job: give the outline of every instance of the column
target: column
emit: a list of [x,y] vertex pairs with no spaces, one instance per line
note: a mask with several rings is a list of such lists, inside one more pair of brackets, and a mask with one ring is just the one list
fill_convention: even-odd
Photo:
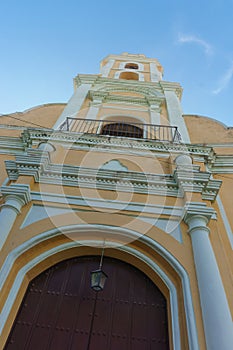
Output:
[[160,117],[160,107],[157,105],[151,105],[150,108],[150,114],[151,120],[151,124],[155,125],[159,125],[161,124]]
[[26,204],[31,200],[30,195],[30,189],[29,185],[14,184],[16,185],[4,186],[1,187],[1,192],[5,199],[5,203],[1,206],[0,217],[1,228],[0,233],[1,231],[0,238],[0,248],[1,250],[13,226],[17,216],[20,212],[22,206]]
[[112,69],[113,65],[115,61],[114,59],[110,59],[102,68],[101,66],[101,73],[102,77],[108,77],[109,74],[111,69]]
[[56,122],[53,127],[53,129],[59,129],[60,125],[65,121],[67,117],[77,117],[77,113],[78,113],[83,103],[87,96],[89,91],[91,88],[92,84],[81,84],[76,90],[70,100],[69,100],[67,105],[62,113]]
[[189,233],[191,237],[194,258],[200,298],[207,348],[207,350],[231,350],[233,345],[233,326],[229,307],[221,277],[214,253],[209,237],[210,231],[207,225],[211,217],[214,213],[213,209],[208,207],[202,203],[189,203],[186,208],[184,219],[189,227]]
[[97,118],[97,116],[99,112],[100,107],[102,104],[102,100],[94,100],[94,101],[90,103],[90,106],[87,113],[86,118],[87,119],[91,119],[96,120]]
[[190,140],[187,128],[184,120],[182,115],[183,113],[181,106],[181,103],[179,99],[174,90],[168,90],[164,89],[164,92],[166,99],[167,108],[170,125],[178,126],[178,130],[181,134],[182,140],[185,143],[190,143]]

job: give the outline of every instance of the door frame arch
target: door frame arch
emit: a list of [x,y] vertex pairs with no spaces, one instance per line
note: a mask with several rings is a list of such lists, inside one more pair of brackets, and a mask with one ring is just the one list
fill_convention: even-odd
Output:
[[[165,259],[174,269],[181,280],[182,284],[183,300],[184,304],[189,347],[190,350],[199,350],[197,331],[191,293],[190,281],[187,272],[175,257],[166,249],[157,242],[146,236],[141,236],[135,231],[124,228],[104,225],[95,225],[75,225],[71,227],[52,229],[33,237],[11,251],[4,263],[0,272],[0,288],[3,287],[9,275],[16,264],[16,260],[31,249],[35,248],[38,244],[45,243],[51,239],[57,238],[65,233],[70,234],[77,231],[83,234],[97,231],[103,233],[108,234],[108,246],[118,251],[120,251],[134,257],[148,266],[161,279],[168,289],[170,301],[171,329],[172,331],[170,337],[174,350],[181,350],[180,328],[179,315],[178,291],[173,282],[166,273],[154,260],[131,245],[125,245],[119,246],[119,242],[116,242],[116,233],[129,237],[139,241],[146,246],[151,248]],[[22,285],[26,277],[28,285],[31,278],[29,280],[28,273],[45,261],[57,254],[66,252],[73,248],[89,246],[96,247],[100,246],[100,240],[86,240],[84,239],[79,242],[69,240],[47,250],[39,254],[30,261],[26,261],[24,265],[18,270],[3,308],[0,317],[0,334],[4,332],[4,328],[8,326],[10,316],[14,309],[15,303],[20,294]],[[43,267],[41,272],[54,264],[54,260],[52,265]],[[18,303],[18,306],[20,306],[24,293]]]

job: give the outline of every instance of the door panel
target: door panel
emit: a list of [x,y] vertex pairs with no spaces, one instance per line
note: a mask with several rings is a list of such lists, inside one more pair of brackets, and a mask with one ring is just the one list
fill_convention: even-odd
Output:
[[[95,256],[70,259],[55,265],[38,276],[30,283],[4,350],[87,350],[88,340],[90,336],[90,350],[151,350],[155,349],[164,350],[169,350],[166,301],[163,295],[147,276],[132,266],[116,259],[104,258],[103,270],[107,273],[108,277],[104,290],[96,294],[90,287],[90,272],[98,267],[100,258]],[[90,335],[90,330],[95,299],[97,297],[92,334]]]

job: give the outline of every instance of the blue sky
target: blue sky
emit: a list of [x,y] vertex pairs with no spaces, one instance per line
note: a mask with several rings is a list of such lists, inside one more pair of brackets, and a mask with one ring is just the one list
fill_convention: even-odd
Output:
[[123,52],[141,53],[158,59],[164,68],[164,80],[179,82],[184,89],[182,103],[184,113],[202,115],[214,118],[233,127],[233,0],[198,0],[194,1],[182,0],[117,1],[43,0],[38,1],[18,0],[1,0],[0,7],[0,113],[10,113],[27,109],[40,104],[58,102],[67,102],[73,91],[73,77],[79,73],[99,74],[99,61],[108,54],[119,54]]

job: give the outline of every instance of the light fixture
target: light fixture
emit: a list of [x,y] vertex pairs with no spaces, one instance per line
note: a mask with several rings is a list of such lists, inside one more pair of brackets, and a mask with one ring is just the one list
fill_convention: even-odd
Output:
[[91,274],[91,287],[94,291],[99,292],[97,291],[102,291],[104,288],[105,282],[108,276],[101,270],[103,269],[97,269],[99,270],[92,271]]
[[98,292],[103,290],[104,288],[105,283],[108,276],[107,275],[102,269],[103,260],[105,241],[104,243],[101,256],[100,264],[98,269],[91,272],[91,287],[94,291]]

